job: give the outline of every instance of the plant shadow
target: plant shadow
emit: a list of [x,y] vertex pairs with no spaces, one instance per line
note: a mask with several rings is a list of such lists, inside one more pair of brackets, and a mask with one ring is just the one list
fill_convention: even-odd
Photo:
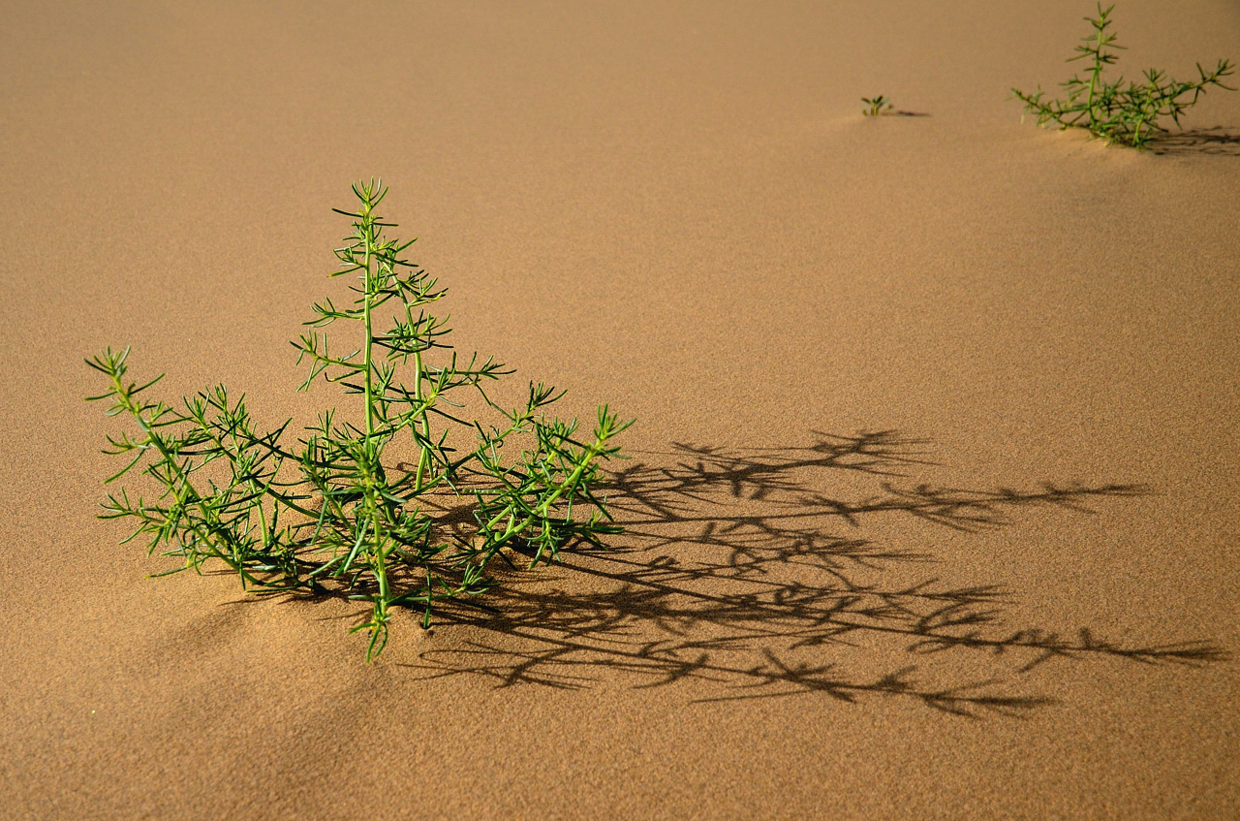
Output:
[[[952,530],[970,532],[1003,528],[1017,509],[1051,505],[1086,512],[1091,501],[1142,496],[1147,489],[1129,484],[1042,486],[1033,490],[965,490],[909,481],[909,472],[929,463],[921,441],[888,431],[844,436],[818,433],[808,446],[765,449],[734,449],[682,443],[611,474],[609,504],[626,533],[618,550],[562,553],[564,574],[574,581],[570,590],[548,589],[548,583],[516,575],[474,605],[457,604],[438,611],[437,621],[472,626],[476,639],[456,648],[426,650],[412,666],[424,677],[485,676],[501,687],[524,683],[580,690],[620,676],[639,688],[665,686],[689,679],[707,683],[705,701],[817,694],[850,703],[870,695],[905,698],[951,714],[1020,716],[1056,700],[1051,696],[1018,692],[1012,681],[1055,657],[1199,665],[1226,658],[1211,642],[1140,646],[1109,643],[1084,628],[1071,637],[1036,627],[1012,630],[1003,626],[1005,591],[997,586],[958,586],[928,575],[934,556],[881,545],[858,535],[865,520],[882,514],[909,516]],[[836,486],[850,481],[878,492],[848,501],[820,489],[827,478]]]
[[1150,149],[1153,153],[1161,155],[1176,154],[1201,154],[1231,156],[1240,156],[1240,130],[1221,127],[1214,127],[1164,133],[1151,142]]

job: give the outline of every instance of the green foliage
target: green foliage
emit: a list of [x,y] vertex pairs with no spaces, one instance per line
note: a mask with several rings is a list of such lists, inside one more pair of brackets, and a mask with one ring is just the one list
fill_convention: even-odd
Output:
[[1125,48],[1115,43],[1116,36],[1110,32],[1112,5],[1103,10],[1099,2],[1097,18],[1085,17],[1095,31],[1083,39],[1084,44],[1076,47],[1077,54],[1067,61],[1088,60],[1089,69],[1084,78],[1074,75],[1062,84],[1068,99],[1044,100],[1042,88],[1031,94],[1012,88],[1013,96],[1025,103],[1025,112],[1036,115],[1038,124],[1056,123],[1063,129],[1071,127],[1086,128],[1093,136],[1144,149],[1151,140],[1168,130],[1158,121],[1170,117],[1178,127],[1182,113],[1195,104],[1211,85],[1234,91],[1220,80],[1232,74],[1235,66],[1228,60],[1219,59],[1215,69],[1208,72],[1197,63],[1198,81],[1182,82],[1168,77],[1164,71],[1152,68],[1144,71],[1144,82],[1129,82],[1125,88],[1123,76],[1110,83],[1104,77],[1106,69],[1117,62],[1115,51]]
[[883,95],[879,95],[873,98],[861,98],[862,102],[867,104],[867,108],[863,109],[863,116],[880,116],[893,108],[893,104]]
[[[123,489],[108,496],[101,519],[136,519],[137,528],[125,541],[145,537],[148,552],[182,559],[176,572],[218,560],[240,576],[243,586],[276,592],[341,595],[371,603],[369,615],[353,630],[369,632],[368,661],[384,648],[394,607],[418,608],[428,626],[433,602],[480,594],[494,584],[486,569],[497,556],[510,565],[512,550],[531,557],[530,567],[557,559],[560,550],[580,542],[601,547],[602,536],[619,532],[597,491],[601,462],[620,452],[611,440],[631,424],[600,406],[592,436],[577,438],[578,424],[545,417],[543,410],[564,394],[531,382],[525,403],[515,410],[501,407],[489,398],[483,386],[509,372],[493,360],[460,359],[447,342],[447,321],[427,312],[445,293],[426,272],[400,256],[412,243],[384,237],[387,224],[375,212],[387,190],[374,180],[352,186],[359,204],[355,212],[337,211],[354,219],[352,233],[335,253],[342,266],[332,276],[357,274],[352,301],[340,308],[329,298],[314,306],[308,330],[293,344],[310,369],[302,390],[321,378],[360,398],[356,422],[339,422],[334,410],[326,411],[294,446],[284,442],[288,422],[272,432],[257,432],[243,398],[232,399],[222,384],[170,405],[147,396],[160,377],[140,385],[128,380],[128,350],[104,352],[86,362],[108,378],[109,389],[90,400],[111,400],[109,415],[130,417],[138,431],[109,437],[109,452],[128,461],[109,483],[139,467],[159,488],[156,498],[135,497]],[[322,329],[338,321],[353,323],[362,344],[351,353],[338,354]],[[464,395],[473,395],[497,422],[489,425],[462,418]],[[400,437],[417,462],[392,465],[387,451]],[[386,331],[374,330],[384,308],[391,318]]]

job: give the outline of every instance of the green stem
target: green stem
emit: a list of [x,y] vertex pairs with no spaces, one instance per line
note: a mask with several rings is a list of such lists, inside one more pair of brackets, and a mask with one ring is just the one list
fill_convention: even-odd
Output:
[[371,498],[372,512],[372,529],[375,540],[375,559],[373,566],[379,586],[380,613],[385,615],[387,602],[391,599],[388,581],[386,574],[386,554],[383,549],[383,541],[380,517],[377,504]]
[[[429,462],[429,451],[427,443],[431,440],[427,414],[423,410],[420,427],[422,438],[419,442],[420,453],[415,480],[415,492],[420,493],[423,489],[424,475]],[[423,382],[424,370],[420,349],[414,353],[415,365],[415,398],[420,404],[423,399]]]
[[1095,39],[1095,47],[1093,51],[1094,59],[1087,102],[1090,131],[1094,128],[1097,121],[1095,99],[1100,78],[1106,66],[1102,51],[1106,44],[1105,31],[1108,24],[1106,12],[1102,12],[1099,6],[1099,17],[1095,25],[1097,31]]
[[372,254],[374,247],[374,229],[367,204],[363,211],[363,220],[362,231],[365,244],[365,252],[364,297],[363,301],[365,330],[365,352],[364,357],[365,379],[364,386],[366,411],[365,426],[367,437],[373,436],[374,424],[372,357],[373,337],[371,312],[373,296]]

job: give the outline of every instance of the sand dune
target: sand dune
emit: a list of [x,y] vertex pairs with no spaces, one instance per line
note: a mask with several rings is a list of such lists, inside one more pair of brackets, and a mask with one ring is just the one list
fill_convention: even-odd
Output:
[[[371,3],[8,3],[0,31],[3,286],[0,571],[6,662],[0,672],[2,818],[1234,818],[1240,816],[1240,615],[1240,333],[1240,93],[1209,93],[1158,153],[1140,153],[1023,123],[1009,88],[1054,87],[1093,7],[1085,2]],[[457,342],[568,390],[566,411],[587,416],[600,401],[637,420],[611,482],[624,534],[608,553],[572,555],[560,566],[516,578],[489,602],[501,611],[445,610],[429,635],[399,624],[381,660],[366,666],[351,603],[252,598],[228,575],[145,577],[164,567],[95,515],[112,462],[98,451],[117,424],[81,398],[99,387],[81,360],[108,345],[132,345],[135,374],[166,372],[166,399],[224,380],[266,422],[311,419],[330,393],[299,394],[288,341],[325,293],[352,181],[378,174],[392,187],[384,212],[419,240],[417,259],[447,285]],[[1114,12],[1126,74],[1153,64],[1188,77],[1195,62],[1240,57],[1240,8],[1221,0],[1123,0]],[[923,117],[862,118],[860,98],[880,93]]]

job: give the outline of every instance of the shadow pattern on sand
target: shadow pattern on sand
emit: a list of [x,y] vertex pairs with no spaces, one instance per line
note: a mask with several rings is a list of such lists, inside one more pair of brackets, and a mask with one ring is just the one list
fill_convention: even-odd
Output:
[[1240,157],[1240,130],[1221,127],[1208,128],[1171,132],[1161,135],[1151,142],[1150,149],[1153,153],[1161,155],[1176,154],[1202,154],[1232,156]]
[[[1034,627],[1003,627],[1005,591],[998,586],[955,586],[928,573],[936,561],[927,553],[883,546],[858,535],[867,518],[886,515],[912,516],[944,528],[969,532],[1005,527],[1015,509],[1049,505],[1087,512],[1092,501],[1140,496],[1147,490],[1133,485],[1044,486],[1028,491],[951,489],[907,481],[908,472],[927,464],[921,442],[889,431],[845,436],[819,434],[804,447],[741,450],[686,444],[626,467],[611,478],[611,503],[627,532],[622,549],[565,556],[566,572],[583,580],[577,592],[507,582],[481,606],[448,609],[439,620],[474,626],[494,637],[449,650],[428,649],[414,666],[422,677],[485,675],[502,687],[525,683],[557,688],[589,688],[605,677],[628,676],[636,687],[658,687],[689,679],[714,682],[718,692],[698,701],[816,694],[850,703],[870,694],[908,699],[961,716],[1019,715],[1055,701],[1051,696],[1016,693],[1019,676],[1056,657],[1199,665],[1224,658],[1223,651],[1207,642],[1143,646],[1120,645],[1098,638],[1085,628],[1070,636]],[[846,502],[821,487],[846,473],[877,487],[875,494]]]

